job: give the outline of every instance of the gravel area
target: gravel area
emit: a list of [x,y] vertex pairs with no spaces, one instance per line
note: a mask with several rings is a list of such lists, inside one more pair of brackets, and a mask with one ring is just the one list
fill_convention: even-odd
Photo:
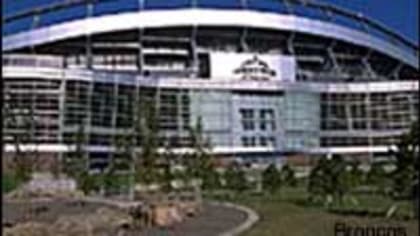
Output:
[[[244,212],[231,208],[205,202],[203,210],[199,215],[188,219],[168,229],[163,229],[155,228],[145,229],[140,232],[137,230],[130,230],[117,235],[121,236],[125,235],[128,236],[136,235],[159,236],[168,235],[175,236],[179,235],[186,236],[213,236],[218,235],[240,224],[246,220],[247,216]],[[23,222],[28,220],[47,223],[54,222],[59,216],[66,215],[81,214],[94,212],[97,209],[104,206],[103,204],[85,203],[80,203],[65,201],[55,201],[53,202],[37,202],[29,203],[3,202],[3,224],[15,224],[19,222]]]

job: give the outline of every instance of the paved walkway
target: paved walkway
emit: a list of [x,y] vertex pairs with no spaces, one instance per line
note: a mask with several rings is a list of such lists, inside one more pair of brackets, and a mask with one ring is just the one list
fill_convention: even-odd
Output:
[[218,203],[221,205],[225,207],[229,207],[243,212],[247,214],[247,217],[245,221],[235,227],[230,229],[231,230],[226,231],[219,236],[230,236],[239,235],[244,232],[248,230],[257,223],[260,219],[259,215],[253,210],[247,207],[230,203]]

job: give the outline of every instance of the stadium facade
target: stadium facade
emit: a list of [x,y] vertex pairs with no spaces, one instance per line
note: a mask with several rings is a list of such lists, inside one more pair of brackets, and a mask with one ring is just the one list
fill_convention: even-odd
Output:
[[[75,135],[81,122],[86,121],[87,143],[93,165],[103,165],[112,153],[114,136],[128,134],[133,127],[134,105],[147,94],[157,106],[160,143],[170,142],[181,150],[189,145],[188,130],[200,118],[202,122],[205,136],[211,140],[212,150],[218,157],[235,158],[255,162],[270,162],[295,153],[314,155],[333,153],[369,158],[384,155],[418,117],[418,90],[419,86],[418,47],[379,23],[359,14],[331,5],[316,1],[268,0],[111,0],[101,1],[71,0],[67,1],[45,1],[11,10],[4,16],[2,37],[4,118],[3,127],[4,152],[8,155],[16,151],[14,139],[22,134],[32,134],[22,147],[23,151],[36,148],[42,158],[56,158],[72,149]],[[33,121],[29,127],[25,121],[29,117]],[[3,0],[3,7],[7,9],[8,2]]]

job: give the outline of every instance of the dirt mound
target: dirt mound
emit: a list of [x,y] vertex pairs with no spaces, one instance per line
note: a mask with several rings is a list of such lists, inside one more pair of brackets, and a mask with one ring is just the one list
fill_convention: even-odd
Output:
[[80,191],[69,191],[53,190],[33,191],[25,189],[18,189],[16,190],[11,192],[5,196],[6,199],[21,200],[33,199],[40,198],[80,198],[84,196],[84,193]]
[[19,188],[13,191],[6,195],[6,199],[24,200],[34,198],[75,198],[83,196],[83,192],[77,190],[77,186],[75,180],[64,176],[55,177],[48,173],[35,173],[30,180]]
[[2,229],[4,230],[3,232],[5,236],[47,236],[52,235],[50,231],[50,229],[47,224],[40,223],[34,222],[27,222],[25,223],[19,224],[11,228],[6,228]]
[[107,208],[99,208],[95,213],[89,214],[82,214],[67,216],[63,216],[58,219],[52,226],[54,228],[58,235],[74,236],[79,235],[104,235],[105,232],[113,231],[119,228],[124,225],[132,225],[132,220],[130,216],[121,212]]
[[5,229],[5,235],[10,236],[83,236],[108,235],[109,232],[114,232],[124,226],[133,224],[130,216],[119,211],[103,207],[98,209],[94,213],[88,214],[78,214],[62,216],[57,219],[53,224],[48,224],[32,222],[29,222],[18,224],[14,227]]
[[92,235],[92,233],[93,229],[89,223],[85,221],[83,215],[75,215],[73,216],[65,216],[59,217],[57,221],[52,225],[51,226],[53,232],[54,230],[55,235],[69,236],[88,235]]
[[115,228],[119,227],[123,225],[130,225],[134,222],[132,222],[132,217],[129,215],[119,211],[112,210],[108,208],[102,207],[104,208],[99,208],[96,212],[96,216],[93,220],[99,225],[100,224],[107,225],[112,227]]

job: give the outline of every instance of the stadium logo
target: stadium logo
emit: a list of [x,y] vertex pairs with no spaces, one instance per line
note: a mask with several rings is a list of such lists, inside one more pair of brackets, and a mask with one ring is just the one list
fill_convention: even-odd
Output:
[[269,80],[276,76],[276,71],[270,68],[268,64],[264,61],[260,59],[256,56],[255,56],[251,59],[249,59],[243,62],[240,66],[240,67],[234,70],[233,73],[241,76],[241,79],[248,80]]

